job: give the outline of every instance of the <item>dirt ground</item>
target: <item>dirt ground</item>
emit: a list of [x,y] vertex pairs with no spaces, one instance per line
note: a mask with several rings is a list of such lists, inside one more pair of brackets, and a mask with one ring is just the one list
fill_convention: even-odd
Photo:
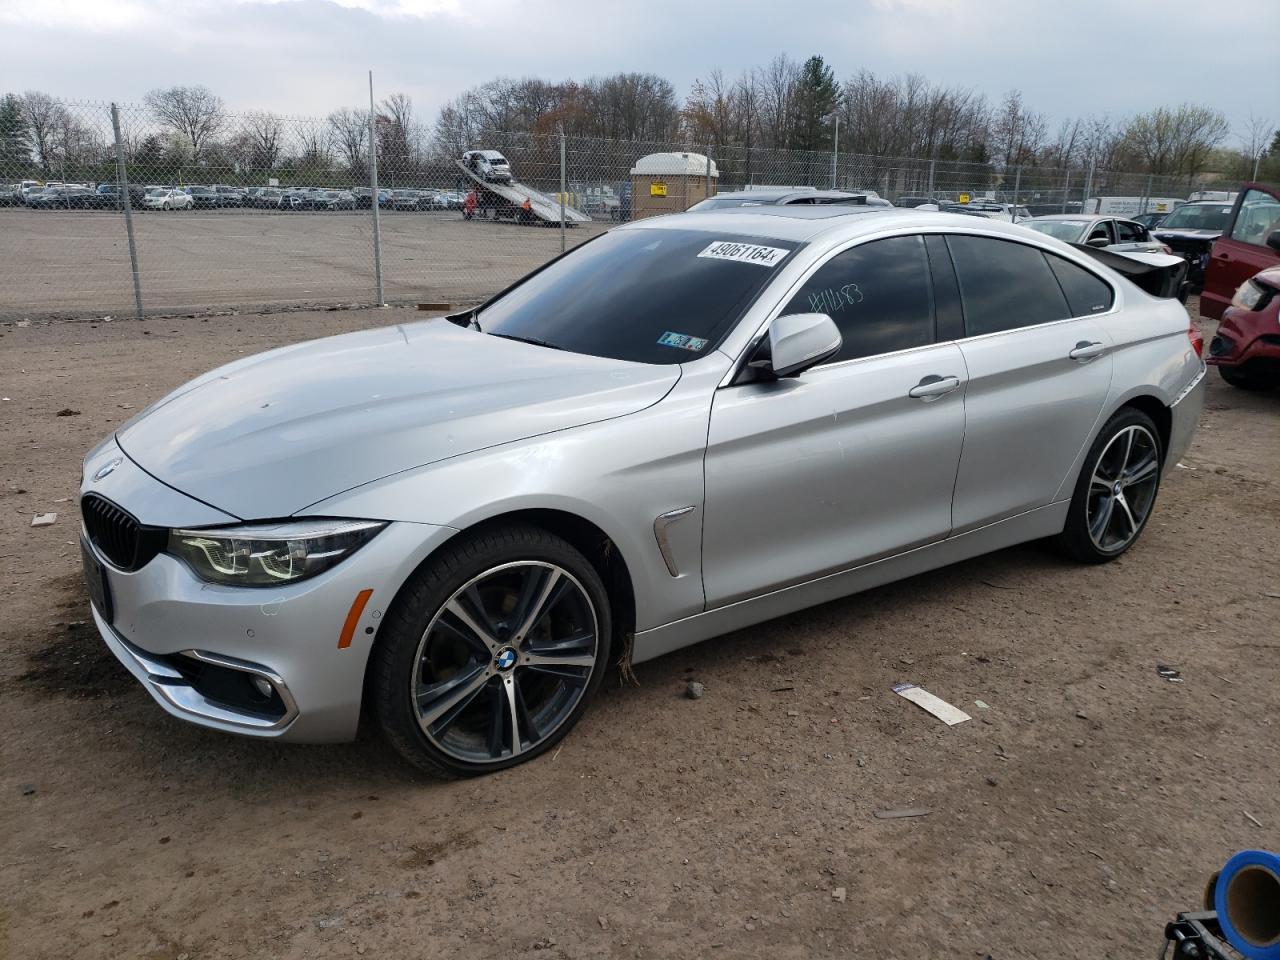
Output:
[[[263,210],[211,210],[141,213],[133,217],[146,313],[192,313],[212,308],[377,303],[371,212],[275,212]],[[70,318],[135,316],[131,266],[123,216],[114,211],[46,211],[0,207],[0,262],[6,270],[0,287],[0,321],[50,317]],[[465,221],[460,212],[383,212],[381,218],[382,264],[387,302],[462,301],[488,296],[560,253],[560,229],[481,220]],[[567,247],[589,239],[613,225],[606,220],[566,230]]]
[[[734,634],[638,667],[638,687],[610,681],[581,724],[552,756],[484,779],[446,784],[420,779],[369,733],[350,746],[278,746],[203,731],[167,717],[111,657],[90,628],[77,566],[75,494],[82,453],[141,406],[211,365],[282,343],[416,317],[402,310],[0,326],[0,729],[0,955],[17,958],[620,957],[1132,958],[1154,956],[1173,912],[1197,907],[1207,876],[1238,848],[1280,845],[1280,631],[1280,395],[1233,391],[1211,371],[1207,408],[1193,449],[1167,473],[1155,515],[1138,547],[1107,567],[1073,566],[1036,545],[1015,548]],[[975,716],[951,729],[889,691],[896,680],[914,680]],[[919,806],[932,812],[916,819],[876,820],[874,811]],[[1175,665],[1186,682],[1162,680],[1157,663]],[[54,526],[31,528],[33,514],[58,511]],[[706,684],[702,700],[683,697],[689,678]]]

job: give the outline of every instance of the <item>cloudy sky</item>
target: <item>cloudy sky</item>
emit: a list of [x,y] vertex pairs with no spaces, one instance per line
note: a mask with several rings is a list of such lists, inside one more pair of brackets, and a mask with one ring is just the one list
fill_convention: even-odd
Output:
[[916,71],[936,82],[975,88],[994,100],[1011,87],[1021,88],[1029,105],[1055,118],[1094,112],[1122,116],[1163,103],[1193,101],[1217,108],[1242,133],[1251,115],[1280,124],[1280,62],[1274,40],[1280,39],[1280,0],[736,0],[286,0],[0,0],[0,91],[38,89],[71,99],[138,101],[147,90],[169,84],[205,84],[224,97],[233,109],[261,108],[292,115],[314,115],[367,102],[366,71],[372,67],[379,96],[398,90],[412,95],[421,115],[430,116],[449,96],[498,75],[579,78],[619,71],[652,71],[670,78],[682,97],[696,78],[719,66],[730,77],[783,51],[797,58],[820,53],[842,78],[863,67],[887,75]]

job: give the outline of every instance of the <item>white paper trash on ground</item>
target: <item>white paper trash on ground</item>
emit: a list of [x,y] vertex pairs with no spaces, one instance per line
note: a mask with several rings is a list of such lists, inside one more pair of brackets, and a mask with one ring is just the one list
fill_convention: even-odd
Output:
[[56,522],[57,516],[56,512],[34,515],[31,524],[32,527],[38,527],[51,525]]
[[916,704],[948,725],[953,726],[971,719],[969,715],[913,683],[901,682],[892,687],[893,692]]

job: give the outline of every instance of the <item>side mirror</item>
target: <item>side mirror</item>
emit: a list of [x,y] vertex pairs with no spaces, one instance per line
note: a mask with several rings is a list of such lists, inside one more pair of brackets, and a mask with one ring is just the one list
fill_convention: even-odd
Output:
[[825,313],[803,313],[777,317],[770,326],[767,338],[749,364],[750,367],[778,379],[793,377],[835,355],[843,345],[842,336],[834,321]]
[[1091,236],[1086,242],[1088,246],[1099,248],[1104,248],[1108,246],[1110,242],[1108,237],[1104,236]]
[[1280,229],[1277,229],[1270,232],[1266,239],[1266,245],[1275,250],[1280,251]]

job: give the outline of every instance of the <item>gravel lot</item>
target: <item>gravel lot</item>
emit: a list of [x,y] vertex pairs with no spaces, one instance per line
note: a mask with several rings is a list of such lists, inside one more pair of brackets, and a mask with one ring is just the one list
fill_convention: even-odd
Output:
[[[88,626],[75,549],[78,462],[90,444],[143,405],[209,366],[287,342],[418,317],[406,311],[377,310],[0,327],[0,586],[6,599],[0,640],[0,955],[26,958],[457,957],[866,957],[1123,958],[1154,956],[1171,913],[1197,906],[1207,876],[1239,847],[1278,845],[1280,578],[1280,395],[1235,392],[1213,373],[1202,427],[1183,465],[1169,469],[1153,520],[1137,548],[1107,567],[1073,566],[1032,544],[780,619],[641,666],[638,687],[609,682],[585,720],[554,755],[482,780],[443,784],[418,779],[371,735],[344,747],[282,747],[205,732],[168,718],[112,659]],[[949,729],[888,690],[908,678],[974,714],[975,720]],[[292,240],[318,243],[344,219],[264,220],[265,231],[305,226]],[[877,820],[873,811],[918,806],[932,811],[919,819]],[[31,529],[33,513],[58,511],[56,525]],[[1161,680],[1156,663],[1176,665],[1186,682]],[[689,678],[706,684],[702,700],[683,698]],[[521,240],[555,242],[554,234],[514,229]],[[49,217],[49,237],[76,221]],[[146,230],[178,230],[176,216]]]
[[[249,209],[137,214],[134,220],[146,312],[151,313],[192,313],[214,308],[376,302],[371,213],[284,213]],[[0,320],[45,317],[133,316],[134,301],[125,224],[121,214],[108,211],[44,211],[0,207],[0,262],[7,278],[0,285]],[[459,212],[382,212],[381,226],[384,285],[387,302],[460,301],[488,296],[560,252],[559,229],[464,219]],[[592,223],[566,230],[567,244],[574,245],[609,228],[610,223]]]

